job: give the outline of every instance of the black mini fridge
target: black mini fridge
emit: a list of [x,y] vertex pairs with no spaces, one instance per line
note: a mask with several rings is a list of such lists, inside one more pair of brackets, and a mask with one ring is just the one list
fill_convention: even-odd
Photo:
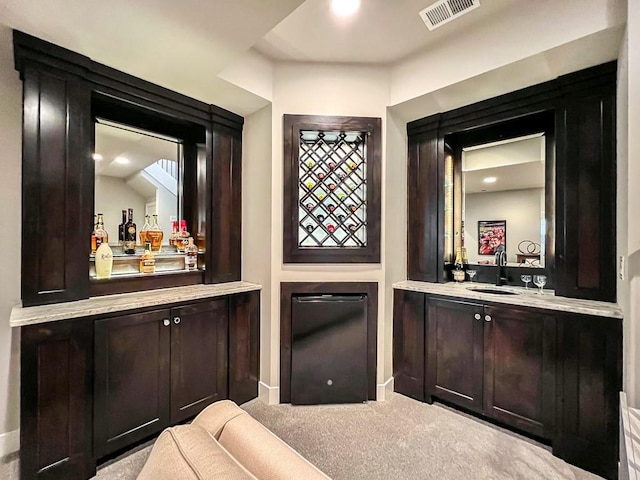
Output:
[[320,295],[318,296],[293,296],[292,301],[292,350],[291,373],[291,403],[299,405],[349,403],[366,402],[368,397],[367,376],[367,295]]

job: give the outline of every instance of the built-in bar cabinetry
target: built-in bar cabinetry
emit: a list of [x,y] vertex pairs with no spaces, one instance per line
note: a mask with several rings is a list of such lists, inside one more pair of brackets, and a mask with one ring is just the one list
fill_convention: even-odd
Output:
[[[242,130],[244,118],[214,105],[202,102],[98,63],[87,57],[14,30],[15,65],[23,82],[22,287],[22,305],[30,306],[78,300],[96,296],[186,285],[240,281],[241,189]],[[166,263],[154,273],[138,271],[137,263],[146,245],[141,241],[131,256],[131,274],[114,271],[110,278],[95,278],[91,240],[95,210],[99,157],[96,148],[97,125],[104,120],[120,125],[122,130],[135,129],[161,137],[171,137],[180,147],[182,164],[178,178],[173,180],[177,219],[185,219],[192,236],[199,242],[198,269],[185,272],[183,255],[177,255],[177,267],[167,272],[166,258],[158,258]],[[136,212],[153,209],[158,213],[161,195],[157,192],[151,201],[144,187],[138,187],[141,206]],[[127,186],[141,179],[127,171],[115,172],[111,170],[102,176],[113,181],[126,179]],[[118,232],[110,230],[108,243],[114,246],[114,263],[123,261],[117,252]],[[116,194],[113,217],[132,204]],[[168,245],[162,255],[176,254]],[[172,231],[169,226],[163,233],[166,240]],[[116,164],[119,157],[111,155],[108,161]],[[144,228],[139,220],[137,232]],[[162,216],[168,222],[171,214]],[[140,163],[146,157],[138,155]]]
[[[40,311],[44,307],[16,308],[12,314],[12,325],[21,327],[21,479],[65,478],[70,479],[87,479],[94,475],[97,461],[156,434],[166,427],[190,419],[212,402],[227,398],[243,404],[258,394],[259,324],[259,286],[239,281],[223,285],[184,287],[138,294],[130,294],[56,305]],[[59,307],[59,315],[72,318],[50,320]]]
[[[453,266],[452,247],[465,246],[469,249],[478,249],[469,238],[475,237],[476,225],[462,222],[460,193],[449,194],[452,180],[456,189],[461,185],[461,158],[463,149],[540,133],[546,138],[545,206],[542,224],[545,266],[525,273],[547,275],[549,286],[561,296],[615,302],[616,168],[615,119],[616,63],[612,62],[559,77],[554,80],[446,112],[436,114],[408,123],[408,226],[407,279],[416,281],[441,282],[452,280],[449,269]],[[486,256],[484,261],[472,267],[479,273],[476,281],[495,282],[496,278],[492,258]],[[525,272],[522,266],[507,266],[506,283],[521,286],[520,274]],[[452,179],[447,177],[447,156],[455,157]],[[507,224],[507,243],[517,244],[525,238],[512,238]],[[446,198],[453,199],[454,207],[447,205]]]
[[548,305],[531,293],[521,293],[515,304],[495,300],[496,295],[471,294],[462,287],[432,284],[417,285],[421,282],[404,282],[413,286],[394,289],[394,330],[393,362],[395,391],[429,403],[437,399],[483,416],[551,443],[554,454],[576,465],[609,478],[617,478],[617,398],[622,385],[622,320],[614,305],[592,301],[595,314],[590,314],[586,304],[551,296]]

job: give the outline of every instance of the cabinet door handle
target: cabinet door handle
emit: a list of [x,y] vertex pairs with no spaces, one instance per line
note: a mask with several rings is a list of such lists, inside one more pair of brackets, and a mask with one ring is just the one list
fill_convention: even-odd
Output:
[[481,319],[481,315],[479,313],[475,313],[474,317],[476,320],[480,320]]
[[492,319],[490,315],[485,315],[485,320],[486,322],[490,322]]
[[168,319],[164,319],[163,322],[163,324],[165,327],[170,325],[170,320]]
[[181,322],[181,318],[176,316],[175,318],[174,316],[174,324],[178,325]]

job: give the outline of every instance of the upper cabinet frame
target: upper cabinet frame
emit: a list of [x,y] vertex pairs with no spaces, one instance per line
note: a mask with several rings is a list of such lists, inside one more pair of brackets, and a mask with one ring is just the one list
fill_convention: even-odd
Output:
[[[561,296],[614,302],[616,298],[616,202],[615,191],[616,179],[615,104],[617,66],[615,61],[559,77],[560,78],[457,109],[423,118],[407,124],[408,144],[408,229],[407,276],[410,281],[446,282],[443,251],[444,233],[444,177],[445,137],[474,130],[544,112],[554,115],[555,165],[555,200],[548,198],[547,205],[555,205],[555,241],[553,245],[555,257],[554,293]],[[517,268],[511,275],[514,284],[521,285]]]
[[304,115],[284,115],[284,182],[283,257],[284,263],[380,263],[381,147],[381,119],[368,117],[313,116]]
[[[14,49],[15,65],[23,82],[22,297],[24,307],[82,299],[90,296],[201,283],[217,283],[240,280],[241,258],[239,248],[241,233],[241,174],[243,118],[229,111],[194,99],[98,63],[87,57],[14,30]],[[204,173],[200,179],[191,174],[190,183],[205,193],[188,201],[184,217],[193,222],[199,208],[206,213],[206,271],[108,281],[98,284],[89,280],[89,238],[92,228],[94,188],[92,150],[94,133],[92,108],[96,99],[113,107],[112,111],[173,129],[204,131],[205,155],[197,170]],[[126,123],[126,118],[113,118]]]

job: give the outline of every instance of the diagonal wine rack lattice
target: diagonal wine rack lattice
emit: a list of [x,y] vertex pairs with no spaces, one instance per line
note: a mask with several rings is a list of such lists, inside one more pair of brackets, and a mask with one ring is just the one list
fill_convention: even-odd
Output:
[[299,201],[298,230],[298,247],[366,247],[366,204],[367,192],[366,177],[366,135],[360,132],[318,131],[301,130],[298,175],[298,197]]

